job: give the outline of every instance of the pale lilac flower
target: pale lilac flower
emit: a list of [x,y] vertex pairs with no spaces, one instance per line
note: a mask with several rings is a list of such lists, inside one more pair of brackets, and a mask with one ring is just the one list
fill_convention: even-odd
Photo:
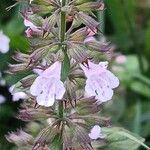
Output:
[[121,54],[122,55],[117,56],[115,60],[118,64],[122,64],[126,63],[127,59],[127,57],[126,56]]
[[58,61],[57,61],[47,69],[36,78],[30,89],[31,94],[34,96],[36,96],[37,103],[40,105],[48,107],[53,105],[55,101],[55,99],[60,100],[58,99],[62,99],[65,92],[65,88],[63,83],[60,79],[61,73],[61,63]]
[[6,100],[6,98],[2,95],[0,95],[0,104],[4,103]]
[[6,35],[5,36],[1,30],[0,32],[0,52],[3,53],[7,53],[9,50],[9,46],[10,40]]
[[13,92],[13,91],[15,87],[15,85],[13,85],[9,88],[9,92],[10,92],[12,96],[12,100],[15,102],[20,100],[21,99],[27,99],[28,97],[26,93],[22,92]]
[[101,127],[99,125],[95,125],[91,130],[89,134],[89,137],[93,140],[97,140],[99,138],[103,139],[104,137],[105,139],[105,135],[103,134],[102,133]]
[[112,99],[113,93],[113,89],[117,87],[119,85],[119,81],[117,77],[112,73],[108,70],[107,71],[108,62],[100,62],[99,64],[95,64],[89,61],[88,62],[88,66],[80,65],[84,72],[87,78],[86,82],[85,91],[85,96],[89,97],[93,96],[97,99],[99,103],[105,102]]

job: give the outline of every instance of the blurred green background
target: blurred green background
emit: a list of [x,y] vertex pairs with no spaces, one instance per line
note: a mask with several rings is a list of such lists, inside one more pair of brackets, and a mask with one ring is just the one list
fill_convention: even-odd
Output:
[[[150,75],[150,7],[150,0],[104,0],[106,7],[103,13],[98,14],[99,21],[101,22],[101,28],[106,36],[108,41],[111,41],[115,48],[114,52],[116,57],[117,58],[113,57],[112,62],[112,69],[115,74],[119,77],[121,83],[113,98],[113,101],[109,102],[106,106],[106,110],[105,114],[112,117],[112,122],[113,126],[122,126],[131,131],[140,135],[146,139],[146,144],[150,146]],[[13,8],[9,11],[5,11],[7,7],[14,4],[14,1],[10,0],[0,0],[0,29],[11,39],[10,45],[10,49],[8,53],[4,54],[0,54],[0,72],[2,72],[2,76],[0,80],[5,79],[6,81],[6,85],[0,85],[0,95],[6,96],[6,102],[0,105],[0,150],[11,150],[11,145],[5,140],[4,135],[11,131],[16,131],[16,129],[24,126],[24,123],[19,120],[15,118],[17,111],[21,101],[17,102],[12,102],[12,97],[8,90],[9,86],[15,83],[20,79],[25,76],[25,74],[11,75],[6,74],[4,71],[6,71],[8,67],[8,63],[13,63],[12,56],[16,50],[23,52],[27,52],[29,48],[29,44],[27,39],[25,37],[25,28],[23,24],[23,20],[20,16],[18,7]],[[119,59],[119,56],[124,56],[120,58],[122,60],[120,63]]]

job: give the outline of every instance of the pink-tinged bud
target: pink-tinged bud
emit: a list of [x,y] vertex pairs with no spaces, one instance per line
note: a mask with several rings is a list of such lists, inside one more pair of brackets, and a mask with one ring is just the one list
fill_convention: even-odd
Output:
[[32,37],[33,33],[31,28],[27,28],[26,32],[25,30],[26,35],[28,38]]
[[38,35],[42,34],[42,32],[40,28],[40,27],[37,26],[33,24],[33,23],[26,19],[24,19],[24,24],[27,28],[28,27],[26,31],[25,32],[27,36],[28,37],[32,37],[34,35]]
[[99,3],[96,7],[97,10],[102,11],[105,9],[105,4],[101,2],[102,3]]
[[26,19],[24,19],[24,24],[26,27],[30,27],[31,29],[36,30],[38,27],[33,24],[33,23]]
[[115,60],[117,62],[115,63],[122,64],[126,63],[127,59],[128,58],[124,55],[120,55],[118,56],[117,56]]
[[0,52],[3,53],[7,53],[9,49],[9,44],[10,40],[6,35],[5,36],[1,30],[0,32]]
[[69,15],[67,16],[66,17],[66,21],[68,22],[72,22],[74,18],[74,16]]
[[117,77],[112,73],[108,70],[107,71],[108,62],[100,62],[99,64],[95,64],[89,61],[88,60],[88,65],[87,67],[81,64],[82,65],[80,65],[84,72],[87,78],[86,82],[85,91],[85,96],[88,97],[95,96],[99,103],[105,102],[111,100],[113,95],[113,89],[119,86],[119,81]]
[[87,31],[89,32],[88,35],[89,36],[93,36],[97,33],[97,29],[95,27],[92,31],[91,28],[88,28]]

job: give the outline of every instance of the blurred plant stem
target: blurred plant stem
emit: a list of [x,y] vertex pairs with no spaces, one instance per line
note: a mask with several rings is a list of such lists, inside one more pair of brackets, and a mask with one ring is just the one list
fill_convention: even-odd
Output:
[[101,12],[97,12],[98,21],[100,22],[100,30],[103,34],[104,33],[105,27],[105,22],[104,11],[99,11]]
[[136,30],[136,25],[131,22],[133,21],[131,21],[129,13],[128,14],[127,1],[125,0],[121,0],[124,10],[123,13],[124,11],[124,15],[126,19],[128,27],[130,32],[130,36],[133,42],[135,48],[135,52],[136,51],[139,63],[139,67],[141,74],[144,74],[144,66],[142,57],[142,53],[141,53],[142,51],[140,47],[140,45],[138,41],[138,37],[136,33],[137,29]]
[[135,114],[134,125],[134,132],[138,134],[140,134],[141,130],[141,112],[142,114],[141,110],[141,106],[142,108],[141,103],[141,101],[138,97],[137,100],[135,107],[135,110],[136,114],[135,112],[136,116]]
[[[143,62],[141,46],[138,41],[138,37],[136,33],[137,33],[137,29],[135,23],[131,23],[133,22],[131,21],[129,13],[128,14],[127,1],[125,0],[121,0],[121,1],[123,5],[124,11],[123,10],[124,14],[124,15],[126,19],[128,27],[130,32],[130,36],[132,40],[134,45],[135,51],[137,54],[137,56],[139,64],[139,69],[141,74],[144,74],[144,64]],[[138,134],[140,134],[141,128],[141,121],[140,121],[142,108],[141,107],[141,100],[140,95],[138,98],[137,96],[136,94],[137,99],[136,97],[135,117],[133,122],[134,128],[133,126],[133,131]]]
[[[63,43],[65,39],[66,25],[66,19],[65,21],[66,17],[66,13],[62,11],[61,12],[61,27],[60,36],[61,40],[60,38],[62,46],[62,50],[65,54],[66,52],[65,53],[66,49],[66,48],[63,44]],[[58,112],[59,110],[59,117],[62,118],[63,118],[64,111],[63,102],[64,101],[59,101],[59,102],[58,106],[59,104],[58,110],[59,108]],[[63,150],[63,140],[62,136],[63,132],[61,131],[64,129],[61,128],[60,142],[59,150]],[[62,0],[62,2],[61,6],[64,7],[66,4],[66,0]],[[61,120],[60,127],[61,127],[62,127],[61,123],[63,122]]]

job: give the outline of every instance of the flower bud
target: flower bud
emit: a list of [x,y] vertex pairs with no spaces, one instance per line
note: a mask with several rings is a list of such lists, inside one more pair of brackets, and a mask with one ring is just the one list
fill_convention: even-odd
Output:
[[18,62],[29,62],[30,60],[29,56],[30,55],[26,54],[20,52],[16,52],[16,53],[13,57],[14,60]]
[[9,65],[9,70],[7,72],[11,74],[18,73],[16,72],[24,71],[30,69],[32,65],[28,65],[27,63],[24,63],[20,64],[9,64],[8,67]]
[[91,11],[100,10],[100,11],[104,10],[104,3],[103,3],[99,1],[97,2],[90,2],[84,3],[80,5],[77,6],[77,8],[81,11],[87,11],[87,12]]
[[51,30],[55,25],[57,20],[56,19],[57,17],[55,12],[54,14],[44,20],[43,25],[42,27],[45,32],[51,32]]
[[77,16],[80,20],[81,18],[82,23],[89,27],[90,29],[94,30],[96,28],[98,28],[96,27],[100,24],[98,22],[93,19],[93,18],[86,14],[82,12],[78,12],[80,13],[77,13]]
[[70,35],[69,40],[72,41],[76,42],[80,42],[84,41],[84,40],[89,33],[89,32],[87,28],[88,27],[84,27],[82,28],[81,28]]
[[29,121],[40,120],[44,120],[49,118],[50,116],[49,112],[51,112],[40,108],[36,109],[32,108],[23,108],[25,109],[20,109],[19,112],[19,116],[18,114],[17,118],[22,120],[25,121]]
[[7,140],[12,143],[14,143],[19,146],[26,145],[33,142],[33,137],[29,134],[21,130],[17,130],[19,131],[12,133],[14,132],[7,134],[9,135],[6,135]]
[[36,77],[35,75],[30,75],[26,77],[20,80],[20,81],[22,85],[20,85],[24,88],[29,88],[32,84]]
[[86,46],[90,49],[93,50],[100,52],[106,52],[110,50],[111,49],[110,44],[109,42],[105,43],[99,42],[95,40],[92,38],[88,39],[87,39],[84,41]]
[[72,43],[73,42],[68,42],[68,46],[69,50],[68,53],[71,57],[72,58],[76,60],[76,61],[81,63],[85,61],[86,59],[87,61],[88,56],[86,52],[85,51],[85,50],[81,45]]

